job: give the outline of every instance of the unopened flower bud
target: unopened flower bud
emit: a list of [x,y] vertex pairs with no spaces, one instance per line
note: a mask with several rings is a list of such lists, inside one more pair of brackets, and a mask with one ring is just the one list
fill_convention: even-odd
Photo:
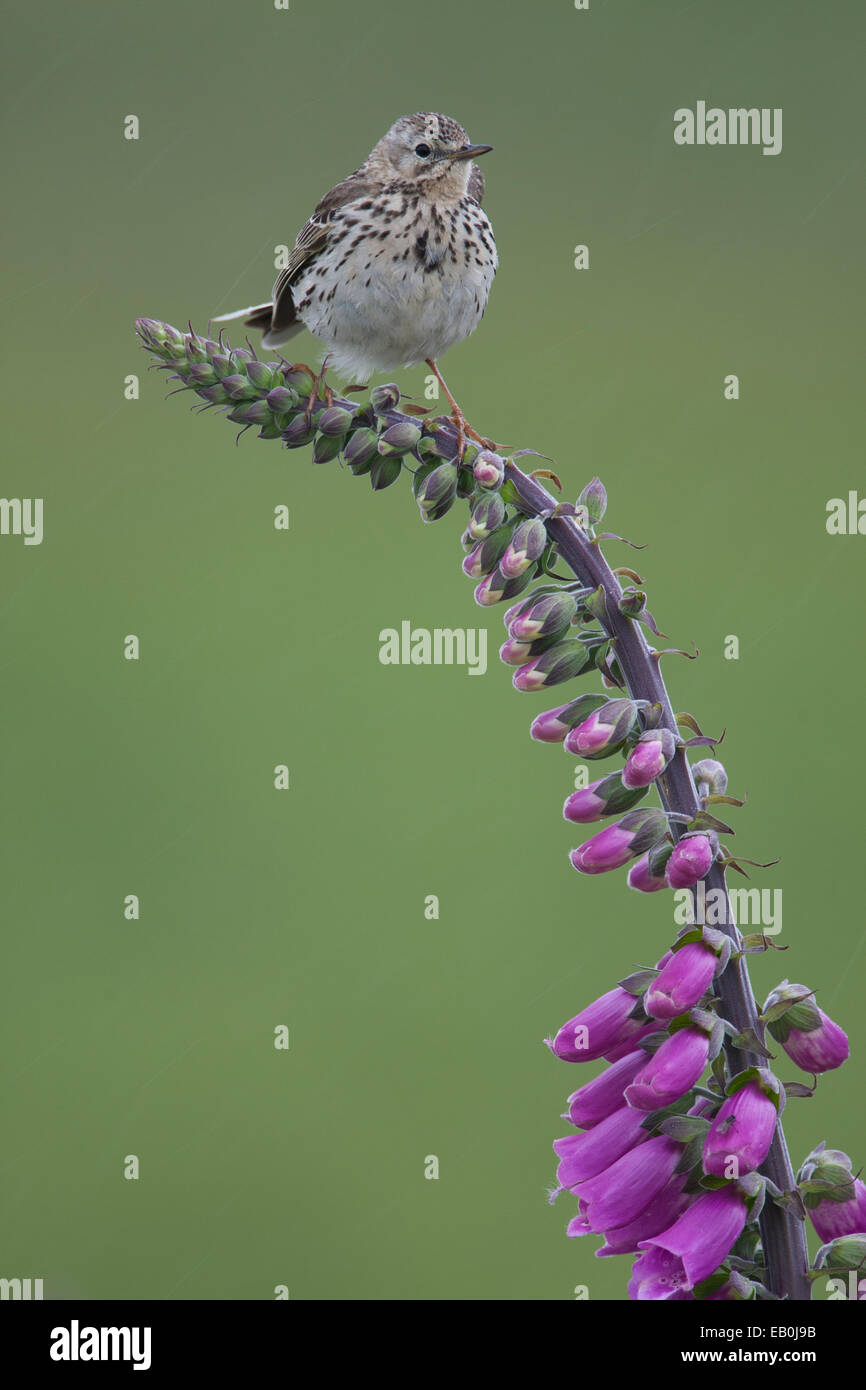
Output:
[[264,399],[258,399],[241,407],[244,419],[246,423],[262,425],[271,424],[273,417],[273,412]]
[[246,369],[247,375],[254,386],[259,390],[269,391],[282,380],[277,365],[265,363],[254,359],[248,363]]
[[378,436],[374,429],[367,427],[359,427],[353,431],[343,448],[343,458],[355,476],[368,471],[373,461],[378,455]]
[[431,511],[446,499],[453,498],[456,492],[457,476],[457,469],[452,462],[443,462],[428,472],[421,482],[416,493],[416,499],[422,513]]
[[[711,947],[702,941],[689,943],[672,952],[670,958],[646,990],[644,996],[644,1008],[651,1017],[668,1020],[685,1013],[696,1005],[708,989],[719,965],[719,958]],[[663,877],[659,886],[666,887]]]
[[530,728],[530,735],[534,740],[550,743],[562,743],[568,732],[578,723],[582,722],[595,709],[606,703],[605,697],[586,693],[565,704],[544,712],[536,717]]
[[396,384],[391,383],[377,386],[372,389],[370,395],[370,401],[375,413],[381,414],[394,409],[400,400],[400,392]]
[[234,373],[234,367],[228,355],[221,350],[212,353],[210,357],[210,361],[216,374],[221,379]]
[[663,813],[655,807],[629,811],[621,820],[599,832],[570,853],[570,860],[574,868],[583,874],[595,874],[610,871],[621,867],[644,852],[647,848],[665,833],[667,823]]
[[635,618],[643,613],[646,603],[646,593],[632,586],[628,586],[623,591],[617,605],[621,613],[628,617]]
[[670,730],[662,727],[645,732],[635,747],[629,753],[622,775],[623,784],[628,788],[647,787],[664,772],[676,750],[676,740]]
[[509,546],[502,559],[501,566],[503,573],[510,578],[516,577],[535,564],[543,553],[547,543],[547,534],[544,524],[535,518],[531,518],[519,523],[513,533]]
[[666,1107],[684,1096],[700,1078],[707,1066],[710,1040],[709,1035],[701,1028],[690,1025],[672,1034],[649,1059],[624,1092],[626,1103],[647,1112]]
[[516,671],[511,681],[515,689],[526,692],[533,692],[572,679],[592,667],[592,657],[583,643],[577,640],[565,640],[556,643]]
[[195,385],[200,386],[214,385],[218,379],[212,365],[206,361],[202,363],[193,363],[189,369],[189,378]]
[[233,373],[222,377],[222,385],[232,400],[251,400],[257,397],[257,391],[245,374]]
[[618,774],[612,774],[570,794],[565,802],[563,812],[566,821],[579,824],[593,823],[607,816],[627,811],[646,795],[646,788],[627,789]]
[[659,874],[653,872],[650,863],[650,853],[644,853],[629,870],[627,881],[629,887],[637,891],[646,893],[658,891],[668,888],[664,876],[663,871]]
[[619,750],[637,727],[637,707],[632,700],[621,698],[607,701],[568,734],[565,740],[566,751],[590,760],[609,756]]
[[324,464],[336,458],[340,451],[342,440],[338,438],[317,434],[313,445],[312,458],[313,464]]
[[474,592],[475,601],[481,606],[491,606],[501,601],[506,601],[514,597],[529,585],[532,577],[531,570],[527,571],[515,578],[509,578],[503,574],[499,565],[483,579]]
[[275,414],[286,414],[296,406],[299,399],[296,391],[282,385],[278,385],[268,392],[266,399],[269,406]]
[[836,1068],[846,1061],[850,1052],[848,1038],[844,1030],[819,1008],[811,991],[804,985],[786,983],[769,993],[762,1012],[777,1011],[783,1002],[790,1001],[788,1009],[768,1021],[767,1029],[795,1064],[807,1072],[819,1074]]
[[607,495],[604,486],[599,478],[595,477],[584,488],[580,494],[577,505],[584,508],[590,524],[593,525],[603,519],[607,506]]
[[314,438],[316,431],[315,425],[308,420],[304,414],[300,413],[293,418],[282,432],[281,438],[285,446],[289,448],[300,447],[307,444]]
[[343,407],[334,405],[322,411],[317,420],[317,426],[322,435],[342,439],[348,432],[353,420],[353,412]]
[[851,1159],[845,1151],[828,1149],[821,1143],[808,1157],[797,1175],[805,1207],[819,1238],[824,1242],[829,1242],[840,1236],[866,1232],[866,1185],[853,1175]]
[[462,563],[464,573],[473,578],[478,578],[491,572],[497,565],[509,543],[511,532],[509,526],[503,526],[475,546]]
[[468,529],[471,536],[478,540],[484,539],[501,526],[505,519],[506,508],[501,496],[495,492],[483,498],[476,504],[469,522]]
[[473,470],[475,481],[482,487],[486,489],[494,489],[499,487],[504,477],[505,466],[504,461],[499,455],[490,450],[482,449],[474,459]]
[[706,876],[715,859],[716,848],[710,836],[704,833],[694,833],[683,836],[675,846],[666,866],[665,875],[668,886],[674,889],[681,889],[693,887]]
[[[411,421],[402,421],[389,426],[379,437],[378,444],[378,452],[384,456],[402,456],[414,448],[421,437],[421,429]],[[455,471],[455,488],[456,486],[456,469]]]
[[513,638],[523,641],[531,641],[563,632],[568,628],[578,608],[573,597],[564,591],[545,595],[525,606],[510,623],[509,632]]
[[700,760],[692,765],[691,770],[694,783],[700,795],[723,795],[727,789],[728,779],[726,771],[723,765],[715,759],[707,758]]
[[513,666],[521,666],[527,663],[532,654],[532,643],[519,642],[510,637],[499,649],[500,660],[505,664]]
[[284,384],[296,392],[298,397],[305,400],[311,395],[313,387],[313,381],[309,372],[301,368],[283,369],[282,375]]

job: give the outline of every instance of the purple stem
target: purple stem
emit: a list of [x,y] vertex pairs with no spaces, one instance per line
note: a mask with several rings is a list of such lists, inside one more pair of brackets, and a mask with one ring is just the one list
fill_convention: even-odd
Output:
[[[661,707],[661,723],[677,736],[678,730],[658,661],[647,642],[641,626],[621,613],[617,603],[623,592],[596,542],[590,540],[572,516],[553,516],[545,519],[546,528],[561,557],[583,585],[605,591],[607,612],[603,625],[613,640],[614,652],[631,698],[646,700]],[[779,1297],[805,1302],[811,1300],[811,1288],[807,1273],[809,1265],[804,1222],[790,1209],[766,1200],[759,1222],[767,1270],[767,1288]],[[714,985],[725,1016],[740,1033],[749,1028],[760,1036],[759,1016],[744,954],[732,960]],[[657,784],[664,809],[695,816],[701,808],[684,749],[680,748]],[[534,479],[509,462],[505,471],[520,500],[522,510],[537,516],[556,510],[556,499]],[[783,1193],[795,1189],[795,1179],[780,1119],[767,1158],[760,1169]],[[733,917],[722,864],[715,864],[706,878],[706,890],[719,889],[725,894],[725,921],[717,925],[732,939],[735,953],[742,950],[742,940]],[[761,1058],[726,1041],[725,1050],[731,1073],[763,1063]],[[672,832],[676,839],[684,828],[673,823]]]

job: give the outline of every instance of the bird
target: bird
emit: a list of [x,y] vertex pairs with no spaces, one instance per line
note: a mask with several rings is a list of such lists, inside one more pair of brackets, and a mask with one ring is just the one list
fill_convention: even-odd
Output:
[[262,347],[276,349],[306,326],[327,350],[321,373],[313,375],[317,386],[329,364],[340,374],[366,385],[373,373],[425,363],[435,375],[449,402],[463,452],[464,434],[482,440],[470,427],[438,368],[438,358],[473,332],[484,313],[499,260],[492,227],[482,205],[486,183],[475,160],[493,149],[491,145],[471,143],[462,125],[446,115],[426,112],[399,117],[359,167],[325,194],[300,232],[267,302],[217,317],[215,323],[243,319],[247,327],[263,331]]

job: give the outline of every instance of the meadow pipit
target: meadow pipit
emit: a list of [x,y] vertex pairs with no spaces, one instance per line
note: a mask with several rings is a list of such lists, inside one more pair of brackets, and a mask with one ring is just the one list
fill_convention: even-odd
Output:
[[342,373],[366,383],[372,372],[425,362],[435,374],[449,400],[462,447],[464,432],[477,439],[438,370],[436,359],[474,330],[483,315],[498,260],[491,224],[481,206],[485,183],[474,159],[493,147],[470,143],[465,131],[455,120],[432,112],[401,117],[375,146],[363,164],[324,196],[299,234],[286,266],[278,276],[269,303],[221,316],[217,321],[244,318],[247,326],[263,329],[262,346],[276,348],[305,326],[326,346],[326,358]]

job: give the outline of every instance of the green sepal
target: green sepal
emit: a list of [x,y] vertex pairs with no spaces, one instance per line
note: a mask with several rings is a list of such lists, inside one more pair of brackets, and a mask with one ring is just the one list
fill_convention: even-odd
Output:
[[632,995],[639,996],[643,994],[650,984],[660,973],[658,969],[650,968],[637,971],[617,982],[617,986]]
[[661,1132],[671,1138],[680,1142],[689,1142],[697,1138],[705,1137],[710,1127],[710,1121],[702,1116],[681,1115],[668,1117],[660,1125]]

